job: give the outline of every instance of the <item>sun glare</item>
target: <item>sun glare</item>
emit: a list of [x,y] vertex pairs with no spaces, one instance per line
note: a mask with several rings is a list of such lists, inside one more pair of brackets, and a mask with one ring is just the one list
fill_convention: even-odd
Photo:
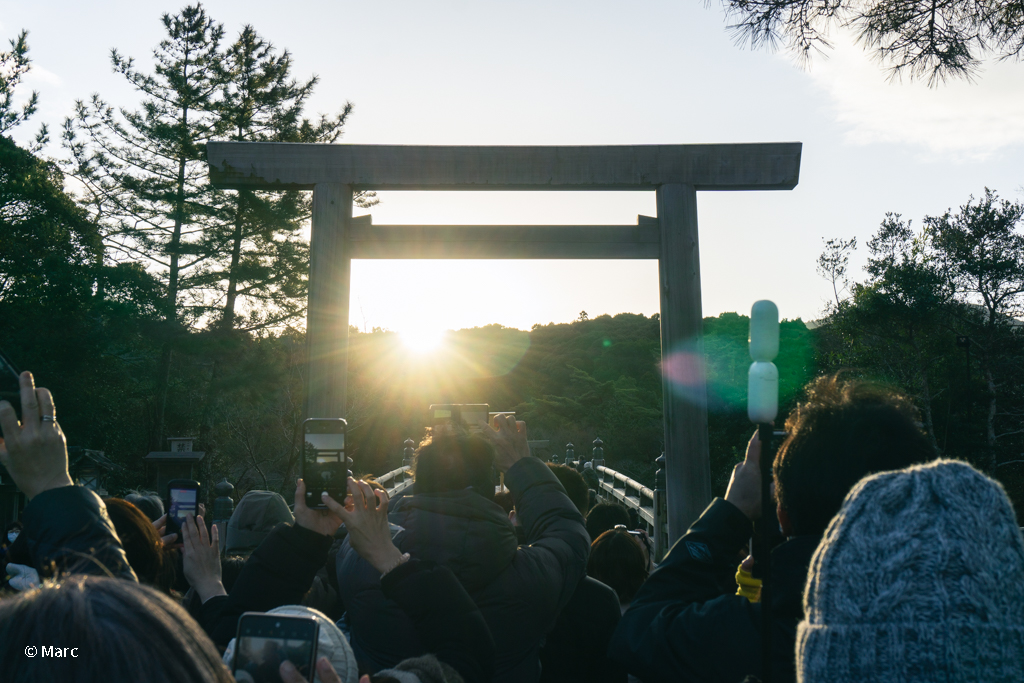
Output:
[[444,337],[444,331],[440,329],[420,328],[401,332],[400,336],[405,347],[414,353],[421,354],[431,352],[439,347]]

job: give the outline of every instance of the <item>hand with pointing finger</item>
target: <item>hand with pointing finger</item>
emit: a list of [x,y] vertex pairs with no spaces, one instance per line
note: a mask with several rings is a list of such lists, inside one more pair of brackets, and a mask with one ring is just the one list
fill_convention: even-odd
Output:
[[0,441],[0,460],[18,487],[30,500],[43,491],[61,487],[74,485],[68,472],[68,462],[65,437],[56,419],[54,400],[46,388],[36,388],[31,373],[23,372],[20,377],[20,387],[22,410],[22,423],[18,421],[13,407],[7,401],[0,401],[0,427],[3,437]]
[[744,461],[735,466],[726,492],[725,500],[733,504],[752,521],[761,517],[761,481],[760,464],[761,444],[756,430],[748,443]]

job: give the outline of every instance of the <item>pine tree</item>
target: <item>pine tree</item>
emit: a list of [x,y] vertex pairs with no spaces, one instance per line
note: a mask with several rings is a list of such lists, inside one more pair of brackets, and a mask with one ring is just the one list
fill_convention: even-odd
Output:
[[[217,291],[220,329],[241,328],[248,331],[287,324],[305,312],[308,245],[299,236],[303,222],[310,217],[310,195],[295,191],[270,193],[242,190],[228,194],[223,213],[228,217],[217,237],[224,246],[216,265],[207,274],[208,285]],[[234,43],[225,50],[220,77],[223,89],[218,105],[221,133],[230,140],[284,142],[335,142],[354,107],[347,102],[336,116],[321,115],[315,122],[302,117],[304,108],[318,81],[316,75],[300,83],[291,76],[292,56],[287,50],[278,52],[250,26],[245,26]],[[365,207],[376,203],[373,193],[357,196],[357,203]]]
[[221,89],[220,44],[224,31],[198,4],[185,7],[180,13],[161,17],[167,36],[154,51],[155,65],[152,75],[137,69],[133,60],[112,49],[111,60],[115,72],[123,76],[143,97],[140,110],[114,109],[95,94],[89,102],[77,102],[74,116],[65,120],[64,141],[74,160],[73,174],[86,185],[96,219],[104,226],[106,253],[109,259],[144,261],[162,277],[166,288],[162,313],[168,328],[159,366],[154,447],[162,441],[174,337],[201,318],[207,307],[207,273],[217,253],[216,227],[222,222],[220,192],[208,185],[204,144],[218,131],[214,100]]

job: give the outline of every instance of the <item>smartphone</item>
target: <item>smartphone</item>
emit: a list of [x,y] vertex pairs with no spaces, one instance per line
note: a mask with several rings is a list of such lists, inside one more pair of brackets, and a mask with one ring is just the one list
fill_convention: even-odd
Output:
[[348,463],[345,450],[346,420],[339,418],[309,418],[303,422],[304,445],[301,466],[301,474],[306,486],[306,505],[311,508],[325,509],[326,505],[322,501],[322,493],[326,493],[340,503],[347,494]]
[[307,681],[313,680],[319,629],[319,623],[312,617],[282,616],[272,614],[247,612],[239,618],[235,649],[233,673],[237,683],[278,683],[282,681],[279,671],[280,665],[286,660],[290,661]]
[[198,514],[199,495],[201,486],[198,481],[185,479],[175,479],[168,482],[168,512],[167,529],[168,533],[177,533],[184,526],[186,515],[194,515]]
[[430,425],[432,429],[441,428],[437,431],[443,431],[449,428],[462,429],[471,432],[480,432],[488,423],[490,413],[488,404],[433,404],[429,406]]
[[4,353],[0,350],[0,400],[5,400],[12,404],[20,420],[21,412],[20,385],[20,373],[16,367]]

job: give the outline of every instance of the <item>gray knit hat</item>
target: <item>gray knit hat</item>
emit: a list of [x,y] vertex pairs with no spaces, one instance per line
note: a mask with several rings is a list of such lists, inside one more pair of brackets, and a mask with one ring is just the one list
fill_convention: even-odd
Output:
[[963,462],[941,460],[865,478],[849,493],[812,558],[804,598],[804,621],[798,625],[796,651],[798,680],[805,683],[882,682],[903,683],[1024,682],[1024,541],[1003,487]]

